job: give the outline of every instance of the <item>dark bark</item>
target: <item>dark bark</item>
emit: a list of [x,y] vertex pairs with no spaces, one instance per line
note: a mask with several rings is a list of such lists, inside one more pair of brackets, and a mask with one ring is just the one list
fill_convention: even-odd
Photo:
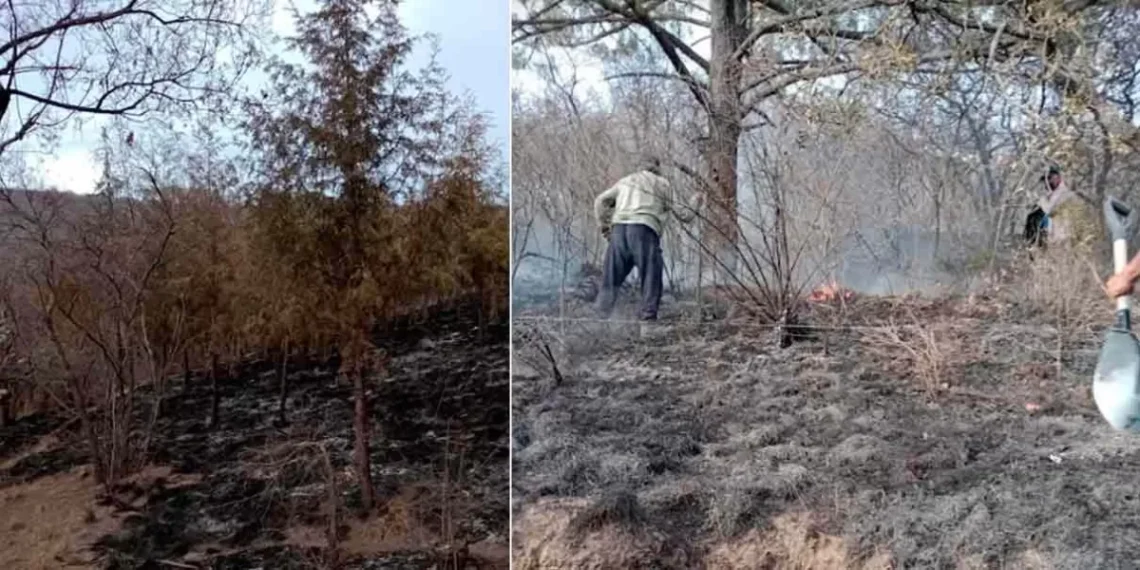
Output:
[[211,406],[208,427],[212,429],[216,428],[220,421],[220,394],[218,386],[219,364],[219,358],[217,352],[211,354],[209,372],[211,388]]
[[109,484],[108,468],[107,459],[101,445],[94,426],[89,415],[84,407],[80,406],[80,419],[81,429],[87,441],[92,453],[93,462],[95,473],[95,480],[97,484],[104,485]]
[[481,343],[484,339],[486,326],[486,319],[485,308],[487,304],[487,294],[485,288],[480,284],[479,289],[480,304],[478,304],[477,319],[477,341]]
[[0,428],[6,427],[11,421],[11,413],[10,413],[12,398],[11,392],[4,388],[0,388]]
[[191,371],[189,355],[189,349],[185,348],[183,351],[183,390],[185,391],[189,390],[191,379]]
[[360,357],[356,356],[349,370],[352,377],[354,400],[354,433],[355,437],[354,452],[354,460],[361,491],[361,501],[363,510],[367,512],[372,510],[374,506],[374,489],[371,474],[370,441],[370,428],[371,424],[368,410],[364,372]]
[[709,80],[709,137],[705,155],[713,195],[709,196],[710,209],[704,237],[708,248],[731,270],[735,269],[735,247],[738,236],[737,215],[737,160],[743,120],[740,96],[742,64],[734,55],[746,36],[748,7],[746,2],[739,0],[710,0],[711,26],[711,51]]
[[326,529],[326,538],[327,544],[325,561],[329,568],[339,567],[339,532],[340,524],[338,491],[336,481],[336,474],[326,449],[322,447],[321,451],[323,460],[323,465],[325,473],[327,494],[326,498],[328,514],[328,519]]
[[288,366],[290,351],[290,346],[288,342],[284,345],[278,369],[279,394],[278,415],[278,422],[283,425],[286,423],[287,380]]
[[52,409],[52,403],[49,395],[46,390],[35,390],[35,403],[34,407],[38,413],[49,413]]
[[87,441],[93,464],[96,484],[107,485],[110,478],[108,472],[108,461],[89,410],[89,399],[81,380],[72,379],[70,383],[71,398],[75,405],[82,436]]

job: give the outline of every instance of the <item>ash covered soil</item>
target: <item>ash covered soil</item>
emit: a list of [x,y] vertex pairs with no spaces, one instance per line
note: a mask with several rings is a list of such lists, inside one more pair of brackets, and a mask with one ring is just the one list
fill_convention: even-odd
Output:
[[[807,322],[835,328],[781,350],[765,331],[727,322],[685,324],[677,314],[661,316],[669,328],[646,340],[623,324],[543,321],[557,309],[516,310],[513,372],[514,568],[969,568],[1110,569],[1140,568],[1134,554],[1140,551],[1140,439],[1113,432],[1098,416],[1091,398],[1091,380],[1103,329],[1068,324],[1025,305],[984,298],[940,299],[859,297],[848,306],[812,305]],[[536,346],[545,339],[564,379],[557,385]]]
[[[442,568],[440,553],[445,544],[473,544],[471,551],[506,552],[508,521],[508,330],[505,324],[487,326],[480,334],[474,305],[463,304],[434,311],[425,322],[401,322],[376,339],[392,356],[388,377],[370,379],[373,478],[377,489],[378,514],[365,521],[352,514],[360,499],[352,469],[352,387],[336,380],[336,363],[289,370],[286,424],[276,422],[279,389],[272,363],[250,363],[234,378],[221,380],[221,421],[215,429],[208,428],[211,393],[208,380],[196,376],[188,387],[174,386],[154,436],[152,462],[161,473],[131,478],[116,490],[116,503],[91,506],[87,523],[113,517],[112,529],[94,541],[82,567],[114,569],[140,568],[295,569],[319,567],[325,542],[329,477],[335,480],[341,506],[341,569]],[[89,480],[84,448],[73,428],[60,419],[36,414],[0,431],[0,491],[12,490],[6,500],[19,500],[22,487],[70,474]],[[18,521],[0,531],[0,549],[14,546],[3,543],[34,524]],[[507,567],[504,560],[486,562],[488,568]],[[68,567],[57,554],[57,565],[49,562],[41,567]],[[327,451],[332,472],[324,467],[322,448]]]

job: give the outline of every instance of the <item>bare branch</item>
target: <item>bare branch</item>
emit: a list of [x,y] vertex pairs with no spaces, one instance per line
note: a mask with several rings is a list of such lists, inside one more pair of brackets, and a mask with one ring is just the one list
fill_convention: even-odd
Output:
[[[740,59],[746,56],[758,40],[765,35],[789,31],[795,25],[803,22],[840,15],[871,7],[884,7],[902,4],[904,0],[856,0],[852,2],[835,5],[827,5],[800,13],[796,13],[779,2],[771,2],[766,4],[785,16],[774,19],[752,29],[733,55],[733,59]],[[860,40],[865,39],[872,34],[834,29],[828,29],[815,35],[830,35],[844,39]]]

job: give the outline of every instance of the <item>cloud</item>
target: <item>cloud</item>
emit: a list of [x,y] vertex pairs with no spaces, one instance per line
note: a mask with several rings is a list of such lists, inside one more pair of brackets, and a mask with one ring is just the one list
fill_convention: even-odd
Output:
[[[480,110],[489,114],[492,124],[490,138],[504,145],[509,138],[510,70],[510,16],[505,3],[446,0],[417,0],[400,3],[399,12],[402,23],[415,35],[430,33],[438,36],[440,51],[438,61],[449,74],[448,88],[456,93],[470,92]],[[420,46],[408,63],[414,67],[426,63],[430,54],[426,44]]]
[[42,159],[41,172],[43,172],[43,182],[46,187],[77,193],[86,194],[92,193],[101,175],[101,171],[89,150],[76,148],[72,150],[63,151],[53,156]]

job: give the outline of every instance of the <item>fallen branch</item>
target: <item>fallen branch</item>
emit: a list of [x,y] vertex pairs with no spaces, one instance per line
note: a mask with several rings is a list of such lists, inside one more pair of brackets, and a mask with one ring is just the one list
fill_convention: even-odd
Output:
[[563,377],[558,367],[557,362],[549,345],[545,340],[541,341],[542,354],[547,359],[549,364],[550,364],[555,381],[555,386],[560,385],[563,381]]
[[164,560],[160,559],[155,561],[159,564],[165,566],[190,570],[199,570],[198,566],[191,565],[174,561],[168,560]]

